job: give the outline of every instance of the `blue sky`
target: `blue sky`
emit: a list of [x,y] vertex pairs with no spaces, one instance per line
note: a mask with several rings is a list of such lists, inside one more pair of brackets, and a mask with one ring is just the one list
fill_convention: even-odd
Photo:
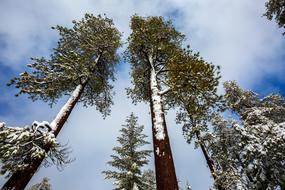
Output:
[[[162,15],[168,18],[172,18],[177,29],[186,34],[187,41],[195,51],[199,51],[206,60],[222,67],[222,81],[229,80],[236,80],[242,87],[254,89],[262,96],[272,92],[279,92],[285,96],[285,51],[285,38],[276,24],[262,17],[265,0],[215,0],[145,0],[141,1],[129,0],[44,0],[40,1],[36,0],[0,0],[0,120],[11,126],[21,126],[31,124],[34,120],[41,121],[45,120],[51,121],[65,101],[66,96],[51,108],[43,102],[31,102],[26,96],[14,97],[15,89],[6,85],[10,78],[23,71],[30,57],[49,55],[58,38],[57,33],[49,28],[55,25],[71,26],[71,20],[80,19],[86,12],[95,14],[106,13],[109,17],[113,18],[116,25],[123,34],[123,41],[130,32],[129,26],[130,16],[136,13],[140,15]],[[101,171],[107,168],[105,163],[109,160],[112,149],[116,144],[116,139],[118,132],[126,117],[133,111],[139,118],[139,123],[145,125],[145,133],[151,137],[151,125],[148,106],[144,104],[132,105],[130,100],[126,99],[125,88],[130,86],[129,67],[127,63],[121,63],[115,84],[116,95],[114,99],[115,104],[112,109],[111,116],[103,120],[95,108],[84,108],[81,104],[77,105],[58,138],[63,143],[69,142],[73,152],[71,156],[76,158],[76,161],[69,165],[61,172],[57,171],[55,167],[41,168],[31,181],[32,184],[40,181],[43,176],[50,177],[53,189],[87,190],[92,189],[106,190],[112,189],[112,182],[105,180]],[[187,144],[183,138],[181,128],[174,123],[175,111],[167,113],[167,122],[177,174],[183,186],[187,180],[195,190],[208,190],[212,183],[208,169],[200,151]],[[5,179],[1,178],[0,185],[4,183]],[[153,163],[151,162],[148,168],[153,168]]]

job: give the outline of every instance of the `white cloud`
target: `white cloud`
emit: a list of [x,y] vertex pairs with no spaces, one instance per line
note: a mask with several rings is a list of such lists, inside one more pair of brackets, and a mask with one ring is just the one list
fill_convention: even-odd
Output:
[[281,34],[281,31],[276,30],[276,24],[268,21],[265,17],[261,17],[265,10],[264,5],[265,1],[249,1],[245,0],[235,1],[221,0],[217,1],[205,0],[201,0],[186,1],[180,0],[177,6],[183,14],[180,16],[178,24],[182,31],[186,33],[191,45],[195,50],[200,51],[202,56],[207,60],[222,67],[222,72],[223,80],[236,80],[244,85],[248,87],[254,85],[256,81],[269,74],[283,74],[285,69],[284,65],[277,62],[270,62],[275,57],[280,56],[284,47],[284,38]]

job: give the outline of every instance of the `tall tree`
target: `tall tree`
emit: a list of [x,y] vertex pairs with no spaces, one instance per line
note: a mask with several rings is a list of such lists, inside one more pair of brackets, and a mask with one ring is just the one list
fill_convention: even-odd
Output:
[[[81,21],[73,21],[74,26],[70,29],[59,25],[55,28],[59,31],[60,37],[58,44],[50,58],[51,59],[39,58],[32,58],[33,63],[28,65],[32,69],[31,73],[26,72],[22,73],[19,77],[12,80],[10,84],[14,84],[20,90],[18,94],[26,94],[34,101],[39,99],[52,104],[58,99],[64,95],[68,94],[71,96],[50,125],[55,136],[57,136],[70,114],[76,103],[80,100],[86,106],[91,106],[95,105],[98,110],[105,116],[109,113],[112,102],[112,97],[110,80],[114,80],[113,72],[115,64],[118,60],[116,52],[120,44],[120,34],[113,24],[111,19],[98,15],[97,17],[87,13]],[[6,183],[2,188],[7,189],[23,190],[42,162],[42,158],[31,163],[31,169],[14,173],[10,179]],[[49,146],[45,148],[49,151]]]
[[135,190],[133,189],[145,190],[146,188],[145,182],[142,176],[141,168],[149,162],[148,158],[151,152],[150,150],[145,150],[141,149],[143,145],[149,144],[145,139],[147,136],[143,134],[144,127],[138,125],[137,120],[137,116],[136,118],[133,113],[126,119],[126,123],[120,131],[122,135],[116,139],[121,144],[113,149],[116,154],[111,156],[113,160],[112,160],[107,163],[118,170],[108,170],[103,172],[106,176],[106,180],[111,178],[115,179],[116,190],[120,190],[122,189],[129,190]]
[[34,185],[27,190],[51,190],[51,185],[49,183],[49,179],[46,177],[45,176],[41,182]]
[[168,83],[171,88],[169,99],[173,105],[179,106],[179,110],[177,113],[177,122],[183,124],[183,132],[188,143],[191,143],[194,138],[196,145],[200,146],[205,159],[208,166],[214,179],[216,179],[214,166],[206,146],[209,136],[206,135],[208,131],[208,122],[209,122],[213,112],[220,104],[221,97],[217,93],[218,82],[220,78],[219,73],[219,67],[208,63],[200,57],[199,53],[193,53],[189,45],[186,50],[185,48],[180,55],[171,60],[168,67],[170,71],[168,79]]
[[[285,30],[285,0],[268,0],[265,5],[266,7],[266,11],[264,15],[265,16],[270,20],[272,20],[274,18],[280,28],[284,28]],[[285,31],[283,34],[285,35]]]
[[149,17],[145,18],[138,16],[133,16],[131,20],[131,26],[132,32],[128,39],[129,44],[126,56],[132,67],[132,82],[134,86],[132,89],[128,89],[128,95],[132,98],[134,102],[144,101],[149,103],[151,112],[153,139],[157,190],[176,190],[178,187],[174,164],[165,119],[165,103],[164,98],[168,91],[168,87],[165,85],[168,72],[167,66],[169,61],[175,56],[179,49],[184,38],[182,34],[175,30],[170,21],[166,21],[161,17]]
[[227,108],[234,113],[238,120],[233,119],[229,120],[219,116],[214,117],[213,122],[215,139],[211,147],[213,157],[219,167],[218,174],[219,178],[217,182],[224,186],[226,190],[236,188],[243,189],[268,190],[285,189],[285,161],[285,121],[284,117],[285,111],[285,101],[283,96],[272,94],[260,99],[256,93],[248,90],[243,90],[234,82],[227,82],[225,85],[225,99]]

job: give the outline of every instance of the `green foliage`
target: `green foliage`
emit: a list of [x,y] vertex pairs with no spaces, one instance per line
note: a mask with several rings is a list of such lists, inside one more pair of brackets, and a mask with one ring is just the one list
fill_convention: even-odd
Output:
[[[274,18],[280,28],[285,28],[285,0],[270,0],[265,4],[266,8],[266,13],[263,15],[265,16],[270,20],[272,20]],[[284,32],[283,34],[285,34]]]
[[115,184],[117,190],[123,190],[121,189],[129,190],[133,190],[135,183],[138,189],[144,189],[144,183],[141,172],[141,167],[149,163],[147,158],[150,156],[151,151],[147,150],[143,150],[140,148],[146,144],[149,144],[145,139],[147,136],[142,133],[144,127],[137,124],[137,116],[136,118],[133,113],[127,118],[126,123],[120,131],[121,132],[121,136],[117,138],[117,140],[121,146],[114,147],[113,149],[116,154],[111,156],[113,160],[108,162],[109,165],[117,169],[118,170],[108,170],[102,172],[106,175],[106,179],[111,179],[111,178],[115,179],[114,186]]
[[199,53],[193,53],[188,45],[187,49],[181,50],[180,54],[171,60],[168,66],[169,71],[168,74],[167,83],[171,89],[168,95],[168,102],[174,106],[178,106],[179,110],[177,113],[177,123],[184,123],[183,131],[188,142],[190,143],[197,131],[207,131],[207,123],[214,109],[221,104],[221,97],[217,93],[217,87],[219,83],[220,76],[219,67],[208,63],[200,57]]
[[51,185],[49,183],[49,179],[46,177],[45,176],[41,182],[34,185],[27,190],[51,190]]
[[[2,175],[8,174],[8,176],[17,171],[25,170],[29,168],[29,163],[35,160],[40,159],[45,159],[44,166],[47,166],[52,163],[56,165],[60,170],[65,164],[72,162],[68,157],[69,152],[68,148],[59,144],[56,139],[48,123],[46,122],[39,123],[35,121],[32,126],[20,127],[6,127],[4,123],[0,123],[0,150],[1,172]],[[46,148],[50,146],[50,150],[47,153]]]
[[170,58],[174,57],[184,38],[184,35],[175,30],[175,29],[170,21],[166,21],[161,17],[147,17],[145,18],[136,15],[132,17],[131,26],[132,32],[128,39],[129,45],[125,55],[127,60],[131,63],[132,71],[132,82],[135,88],[127,90],[128,94],[133,100],[134,102],[145,101],[149,101],[150,91],[149,86],[150,74],[150,70],[154,69],[156,73],[161,86],[163,86],[163,82],[165,79],[166,67]]
[[110,80],[114,80],[114,67],[118,59],[116,52],[121,45],[120,40],[121,35],[113,25],[113,21],[107,17],[98,15],[97,17],[87,13],[81,21],[73,21],[74,26],[70,29],[65,27],[59,26],[54,27],[59,31],[60,38],[57,46],[49,59],[43,58],[32,58],[32,63],[27,65],[32,69],[30,73],[26,72],[22,73],[19,77],[12,79],[8,85],[14,84],[19,90],[18,96],[23,93],[28,94],[33,101],[40,99],[46,102],[55,103],[57,99],[66,94],[70,94],[78,84],[86,84],[85,89],[80,100],[86,105],[96,105],[98,110],[106,115],[109,111],[109,108],[112,103],[112,97]]

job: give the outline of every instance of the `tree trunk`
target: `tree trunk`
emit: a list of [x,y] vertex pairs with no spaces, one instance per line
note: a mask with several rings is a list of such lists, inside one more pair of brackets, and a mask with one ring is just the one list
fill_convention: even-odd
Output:
[[[217,178],[215,171],[215,169],[213,161],[208,154],[208,153],[205,146],[203,142],[201,142],[200,133],[199,131],[196,131],[196,136],[199,142],[200,147],[202,150],[204,156],[206,160],[208,166],[210,170],[212,176],[215,181]],[[219,190],[223,190],[225,189],[220,186],[222,185],[217,185],[217,189]]]
[[208,166],[212,175],[213,179],[216,180],[215,170],[214,165],[212,160],[208,154],[208,153],[205,147],[203,142],[201,142],[200,136],[200,132],[198,131],[196,131],[196,135],[197,139],[199,142],[200,147],[202,150],[204,156],[206,160]]
[[[74,107],[80,98],[81,95],[87,82],[82,83],[84,84],[79,84],[73,92],[72,94],[55,118],[50,124],[55,136],[57,136],[68,118]],[[22,171],[18,171],[14,173],[4,185],[1,190],[24,190],[24,189],[27,185],[33,176],[37,171],[41,164],[44,159],[40,159],[33,161],[30,165],[28,169]],[[44,150],[49,151],[50,147],[48,145]]]
[[150,77],[150,106],[152,122],[153,142],[154,152],[155,164],[156,178],[157,190],[178,190],[178,186],[172,154],[167,131],[165,117],[164,112],[162,104],[161,96],[158,85],[154,68],[152,68]]

